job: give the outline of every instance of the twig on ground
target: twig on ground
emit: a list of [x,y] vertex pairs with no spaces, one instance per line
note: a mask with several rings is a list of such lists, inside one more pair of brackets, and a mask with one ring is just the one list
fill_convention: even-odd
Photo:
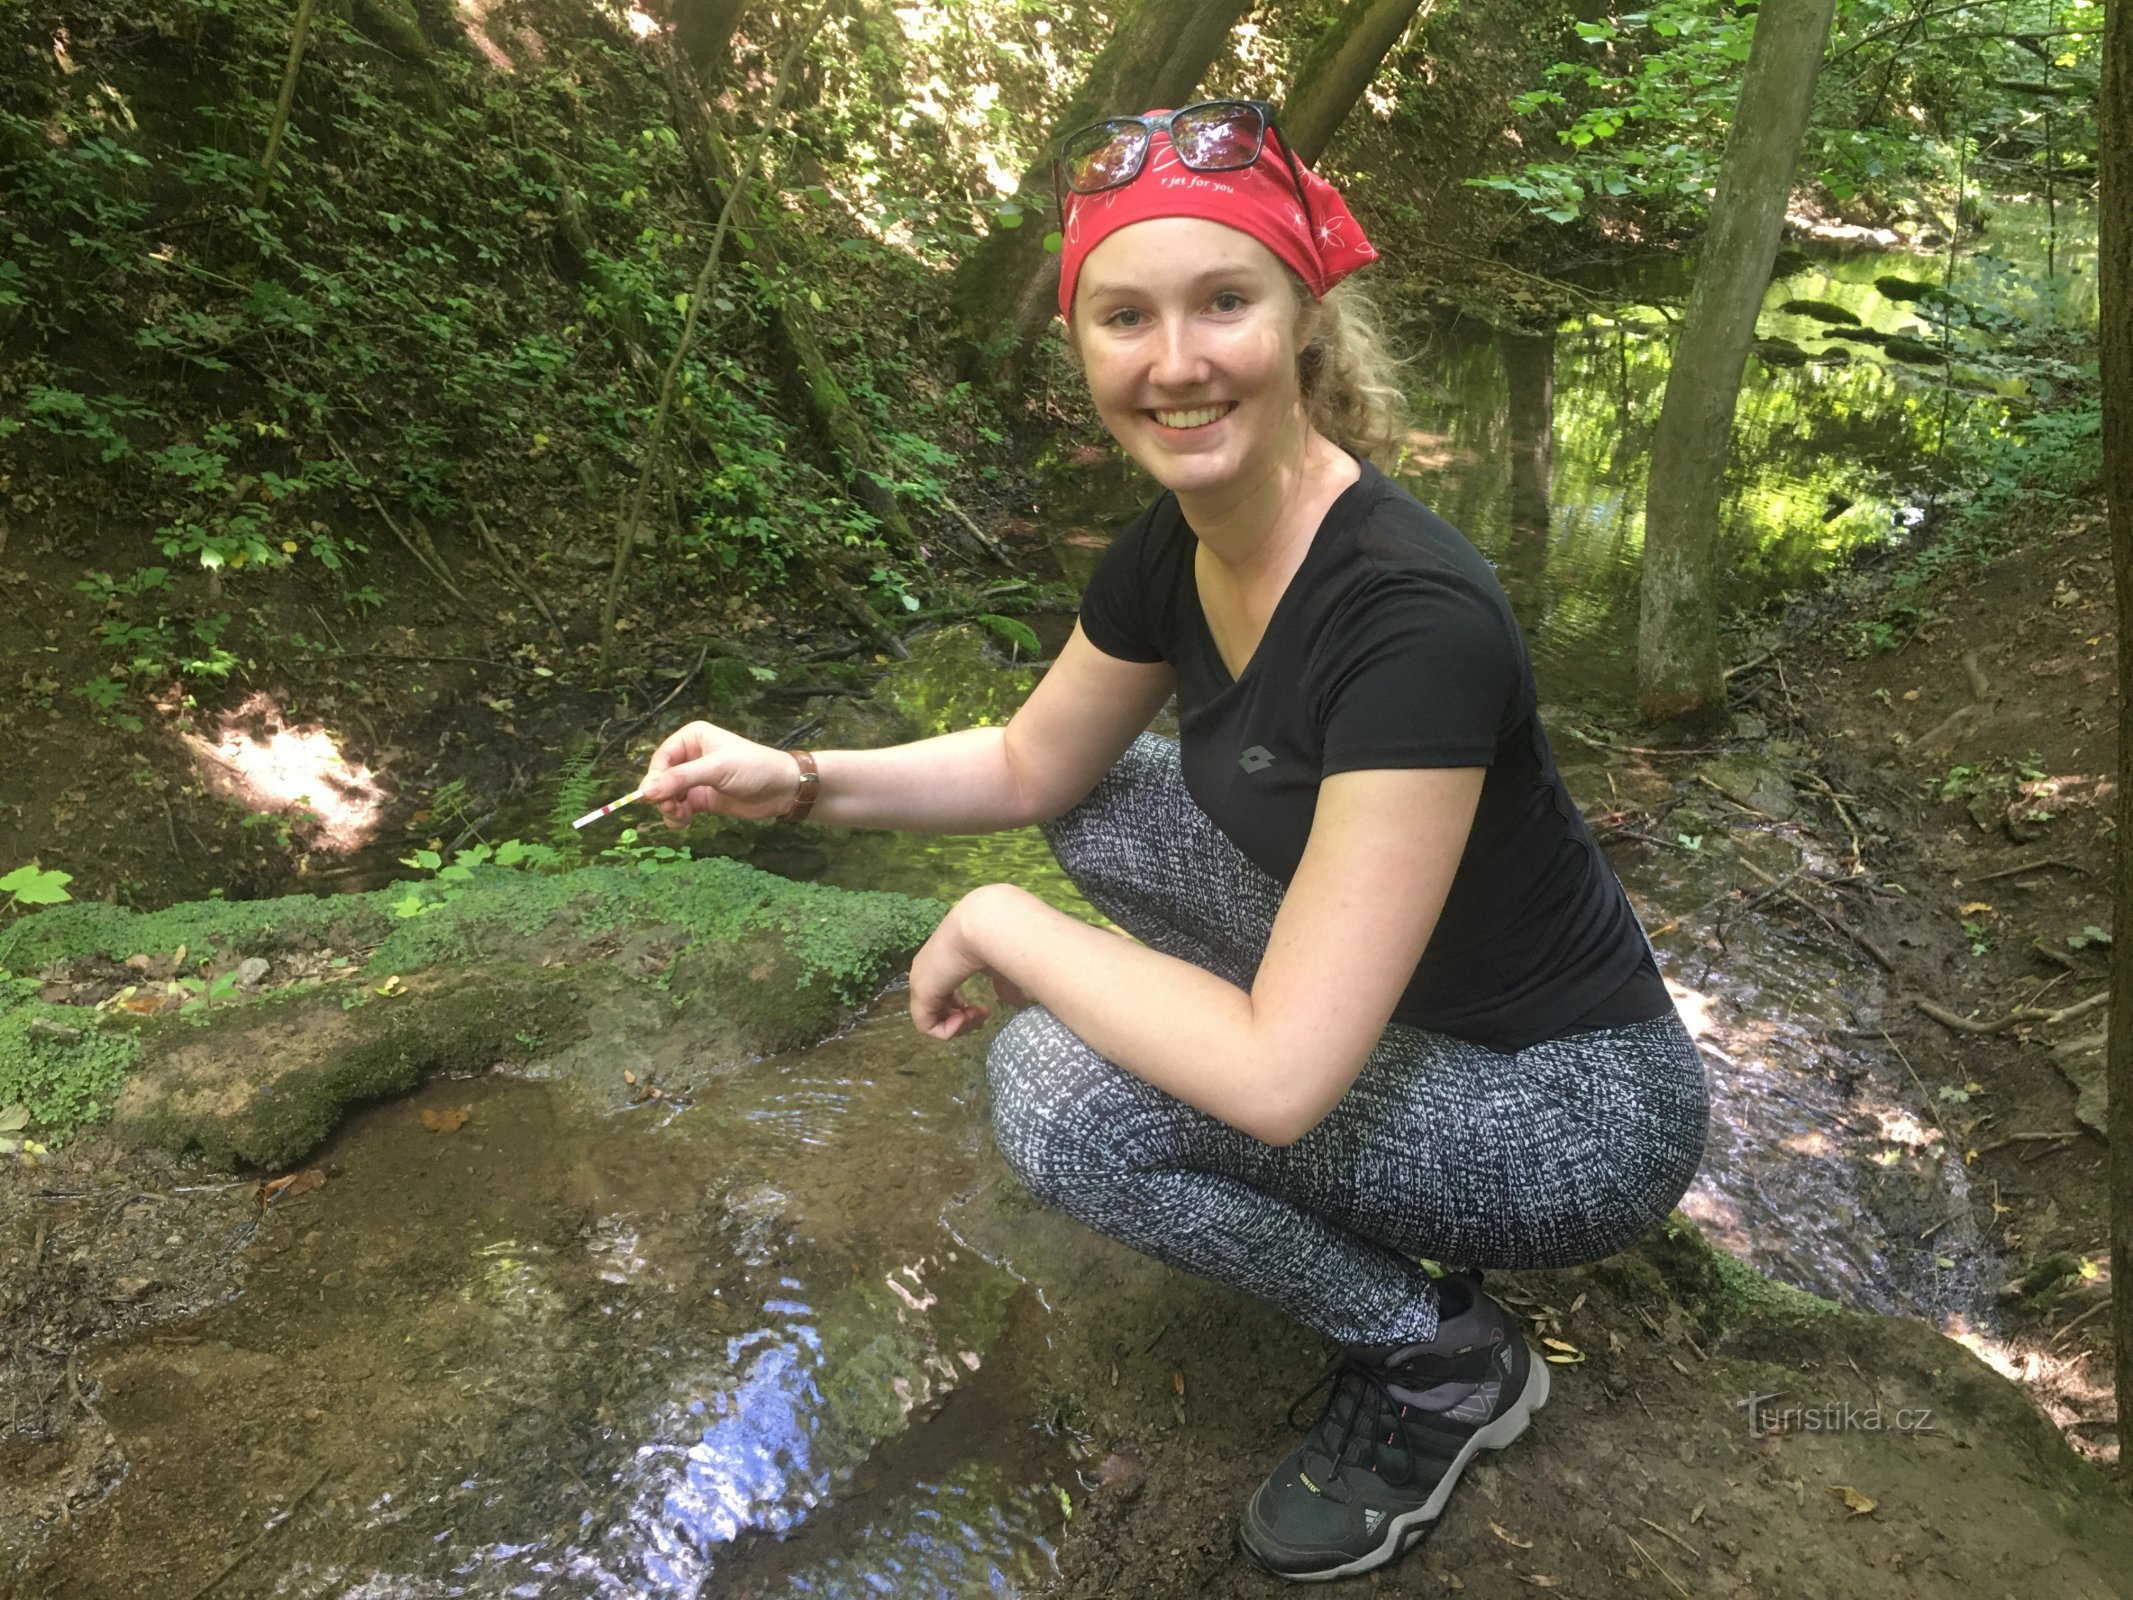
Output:
[[559,639],[563,632],[557,619],[537,589],[518,571],[478,511],[470,511],[470,519],[485,548],[491,556],[491,564],[500,579],[530,602],[540,614]]
[[2112,1304],[2111,1298],[2106,1296],[2071,1320],[2058,1332],[2053,1341],[2053,1348],[2057,1348],[2064,1343],[2073,1332],[2092,1317],[2104,1310]]
[[1896,970],[1895,963],[1880,947],[1864,934],[1839,918],[1817,907],[1792,890],[1783,888],[1777,879],[1744,855],[1739,857],[1739,864],[1764,883],[1781,891],[1781,897],[1813,915],[1861,949],[1878,965],[1890,973]]
[[1976,1148],[1976,1154],[1983,1155],[2014,1144],[2044,1141],[2061,1141],[2078,1138],[2082,1135],[2078,1129],[2052,1132],[2034,1131],[2009,1134]]
[[1655,1521],[1640,1515],[1639,1520],[1679,1546],[1693,1558],[1700,1562],[1703,1558],[1701,1553],[1679,1536]]
[[462,655],[405,654],[396,652],[341,652],[334,654],[301,654],[280,656],[278,660],[300,662],[329,662],[347,660],[375,660],[412,663],[463,663],[487,666],[499,670],[518,672],[522,675],[530,675],[530,669],[516,663]]
[[1845,807],[1842,799],[1830,784],[1817,773],[1809,772],[1804,775],[1805,780],[1830,801],[1840,821],[1846,829],[1851,848],[1851,857],[1855,870],[1862,870],[1863,852],[1857,825]]
[[1965,879],[1970,883],[1982,883],[2034,871],[2057,867],[2083,875],[2091,875],[2089,867],[2061,858],[2046,858],[2017,866],[2000,869]]
[[941,502],[964,526],[981,547],[1003,565],[1013,569],[1020,567],[1009,551],[981,527],[955,500],[944,493],[939,497]]
[[1912,997],[1912,1004],[1925,1015],[1955,1031],[1983,1035],[1995,1034],[2024,1023],[2033,1023],[2048,1026],[2074,1019],[2101,1008],[2108,1002],[2110,990],[2106,989],[2068,1006],[2051,1011],[2042,1011],[2029,1006],[2018,1006],[2002,1017],[1989,1021],[1979,1021],[1962,1017],[1923,997]]
[[1681,1583],[1656,1560],[1633,1535],[1624,1534],[1637,1553],[1679,1593],[1688,1600],[1689,1592]]
[[359,490],[370,499],[372,506],[411,555],[462,605],[466,604],[466,597],[453,582],[451,576],[432,546],[428,551],[394,519],[386,508],[382,497],[369,482],[331,433],[324,436],[330,448],[352,474],[363,481]]
[[1560,731],[1596,749],[1618,753],[1657,756],[1685,756],[1717,754],[1722,747],[1646,747],[1620,744],[1600,739],[1565,724]]
[[243,1564],[268,1537],[286,1524],[300,1505],[327,1478],[329,1469],[323,1469],[290,1500],[288,1506],[276,1517],[218,1572],[189,1595],[186,1600],[199,1600],[220,1585],[222,1581]]
[[1896,1055],[1919,1092],[1928,1113],[1947,1139],[1951,1148],[1960,1149],[1960,1142],[1942,1120],[1936,1107],[1934,1098],[1906,1054],[1884,1028],[1881,1035],[1884,1041]]

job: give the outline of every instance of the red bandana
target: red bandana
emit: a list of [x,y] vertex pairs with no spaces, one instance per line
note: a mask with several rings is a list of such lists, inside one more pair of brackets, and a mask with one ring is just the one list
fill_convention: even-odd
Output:
[[1155,135],[1140,174],[1129,184],[1092,195],[1066,194],[1059,300],[1062,318],[1069,315],[1081,266],[1091,250],[1111,233],[1137,222],[1165,217],[1198,217],[1236,228],[1265,244],[1319,297],[1354,270],[1378,257],[1336,189],[1313,171],[1302,169],[1313,222],[1308,225],[1277,135],[1270,129],[1260,158],[1248,168],[1200,173],[1182,165],[1164,134]]

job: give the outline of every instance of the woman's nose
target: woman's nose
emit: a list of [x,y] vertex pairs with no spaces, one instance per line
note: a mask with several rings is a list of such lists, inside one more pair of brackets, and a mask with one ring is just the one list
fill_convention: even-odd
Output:
[[1160,331],[1151,378],[1158,386],[1185,388],[1198,383],[1204,374],[1205,358],[1189,319],[1173,318],[1165,320]]

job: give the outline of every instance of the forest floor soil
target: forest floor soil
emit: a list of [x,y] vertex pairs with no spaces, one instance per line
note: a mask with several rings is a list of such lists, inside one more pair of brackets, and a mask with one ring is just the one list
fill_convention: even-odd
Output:
[[1986,565],[1949,576],[1931,597],[1928,622],[1897,649],[1857,650],[1850,642],[1872,635],[1875,602],[1812,601],[1795,621],[1790,643],[1754,678],[1754,707],[1804,748],[1828,794],[1802,789],[1823,835],[1861,858],[1860,888],[1843,896],[1839,913],[1892,965],[1884,1015],[1861,1019],[1862,1042],[1896,1051],[1952,1147],[1963,1152],[1981,1232],[2021,1265],[2022,1292],[2002,1296],[2011,1328],[2005,1360],[2079,1450],[2113,1459],[2121,1442],[2111,1398],[2107,1161],[2103,1130],[2103,1000],[2111,976],[2112,816],[2117,774],[2116,614],[2104,516],[2096,502],[2059,508]]

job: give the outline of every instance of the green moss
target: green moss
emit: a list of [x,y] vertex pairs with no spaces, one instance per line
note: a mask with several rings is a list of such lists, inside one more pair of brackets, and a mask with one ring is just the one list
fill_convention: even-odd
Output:
[[83,1122],[95,1120],[110,1107],[140,1050],[140,1040],[123,1024],[105,1024],[103,1018],[77,1008],[50,1006],[30,999],[0,1012],[0,1107],[23,1103],[29,1110],[34,1135],[48,1144],[67,1137]]
[[292,937],[309,937],[331,945],[367,945],[384,936],[391,923],[386,893],[336,897],[294,896],[256,901],[196,900],[149,913],[97,902],[78,902],[22,916],[0,931],[0,969],[20,973],[33,972],[68,957],[103,955],[117,959],[143,952],[169,953],[183,946],[192,957],[265,954]]
[[1677,1211],[1639,1245],[1642,1253],[1657,1267],[1672,1293],[1711,1338],[1750,1321],[1768,1319],[1793,1320],[1839,1314],[1844,1307],[1777,1281],[1710,1243],[1691,1219]]
[[1857,314],[1842,306],[1831,302],[1816,299],[1794,298],[1782,303],[1778,310],[1786,314],[1803,316],[1826,324],[1849,326],[1858,326],[1861,320]]
[[213,1014],[204,1028],[164,1034],[148,1048],[116,1107],[114,1131],[124,1140],[178,1150],[196,1149],[217,1164],[245,1163],[271,1170],[288,1166],[319,1145],[349,1107],[406,1091],[436,1075],[476,1075],[517,1054],[517,1034],[530,1031],[563,1043],[584,1032],[592,974],[486,967],[431,988],[345,1012],[342,992],[318,989],[292,991]]
[[[556,967],[600,962],[623,948],[659,943],[697,953],[682,992],[732,1017],[735,1044],[752,1052],[789,1048],[829,1032],[843,1007],[863,1003],[931,932],[946,909],[936,901],[794,883],[728,859],[589,867],[551,876],[484,866],[457,884],[428,881],[331,899],[302,896],[254,902],[197,902],[148,913],[88,902],[25,915],[0,932],[0,967],[26,973],[69,958],[187,952],[188,965],[282,952],[290,944],[370,952],[364,970],[373,980],[445,966],[481,968],[482,975],[546,969],[530,986],[499,976],[496,1004],[463,997],[448,1014],[415,997],[358,1013],[375,1037],[340,1054],[302,1089],[243,1113],[233,1131],[209,1135],[205,1111],[141,1113],[143,1136],[268,1165],[311,1146],[353,1101],[403,1090],[436,1071],[482,1070],[505,1054],[519,1031],[555,1038],[576,1013],[569,1005],[553,1020],[551,997],[573,989]],[[0,980],[0,1104],[27,1103],[38,1137],[63,1136],[110,1108],[146,1040],[174,1038],[193,1051],[223,1031],[248,1028],[261,1006],[317,1003],[339,1016],[343,991],[277,992],[149,1023],[35,1001],[35,982]]]

